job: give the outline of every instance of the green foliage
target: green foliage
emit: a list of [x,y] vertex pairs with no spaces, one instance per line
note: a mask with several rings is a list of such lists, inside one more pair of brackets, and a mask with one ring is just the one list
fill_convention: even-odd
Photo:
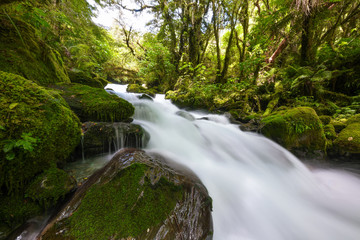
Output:
[[7,160],[12,160],[16,157],[16,152],[27,151],[31,152],[32,151],[33,151],[35,146],[38,139],[31,137],[31,133],[22,133],[21,138],[22,139],[16,140],[4,140],[3,142],[4,146],[3,147],[3,151],[5,154]]
[[148,87],[159,86],[162,91],[165,91],[173,88],[174,86],[177,74],[175,65],[172,62],[173,57],[170,51],[161,43],[155,39],[152,35],[149,34],[144,37],[144,47],[146,48],[146,52],[144,58],[141,62],[141,67],[139,73],[145,80]]

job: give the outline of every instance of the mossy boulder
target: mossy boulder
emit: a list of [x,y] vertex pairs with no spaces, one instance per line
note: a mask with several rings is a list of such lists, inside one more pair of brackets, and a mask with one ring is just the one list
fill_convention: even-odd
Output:
[[351,155],[355,154],[356,156],[360,156],[360,121],[358,121],[350,124],[339,133],[338,136],[334,142],[334,146],[335,151],[341,155]]
[[93,174],[77,191],[69,203],[57,215],[41,234],[41,239],[159,239],[207,239],[212,233],[211,208],[211,200],[205,188],[197,177],[181,166],[170,166],[170,163],[158,156],[150,156],[139,150],[125,149],[116,154],[110,162],[102,169]]
[[263,127],[261,129],[261,133],[279,143],[279,144],[297,154],[302,155],[301,153],[307,153],[312,154],[319,150],[324,152],[326,140],[321,122],[314,109],[307,107],[300,107],[287,110],[280,111],[272,115],[267,117],[262,120]]
[[90,87],[85,85],[73,83],[74,84],[64,84],[53,86],[55,88],[59,90],[61,95],[66,101],[82,122],[90,121],[101,122],[114,122],[129,121],[134,112],[134,107],[130,103],[123,99],[122,99],[115,95],[111,95],[103,89]]
[[78,158],[79,157],[84,156],[85,158],[97,154],[101,154],[105,153],[114,152],[124,147],[141,148],[145,147],[150,138],[149,134],[140,126],[135,124],[127,123],[116,122],[112,123],[104,122],[85,122],[82,126],[83,137],[81,146],[79,146],[76,152]]
[[69,108],[65,101],[58,95],[41,87],[29,80],[17,75],[0,71],[0,150],[0,186],[4,192],[14,192],[21,191],[25,183],[29,182],[35,175],[47,169],[57,163],[65,161],[80,141],[81,136],[80,121]]
[[127,88],[127,92],[138,93],[144,93],[150,95],[151,97],[155,97],[156,92],[153,90],[152,89],[148,89],[144,87],[139,84],[129,84]]
[[1,71],[17,74],[44,86],[52,83],[65,82],[71,82],[68,76],[61,57],[59,53],[44,42],[39,38],[35,28],[14,16],[7,17],[4,13],[0,17],[0,67]]
[[68,175],[64,170],[59,169],[55,167],[51,167],[43,172],[43,173],[39,175],[30,183],[25,192],[26,196],[36,202],[45,209],[49,208],[57,203],[59,199],[63,199],[65,195],[76,187],[76,180]]
[[89,75],[84,72],[79,70],[71,69],[68,73],[70,79],[72,83],[77,83],[81,84],[86,85],[97,88],[101,88],[103,89],[109,82],[104,79],[100,78],[93,77]]
[[320,121],[321,119],[322,124],[327,125],[331,122],[331,117],[326,115],[322,115],[320,116],[319,117]]

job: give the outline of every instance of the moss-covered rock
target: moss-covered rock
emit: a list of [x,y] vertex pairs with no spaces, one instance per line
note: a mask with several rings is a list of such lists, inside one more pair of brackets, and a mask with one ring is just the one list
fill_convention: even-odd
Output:
[[85,158],[98,154],[113,152],[125,147],[140,148],[145,147],[150,138],[149,134],[140,126],[135,124],[127,123],[113,122],[115,123],[99,122],[85,122],[82,126],[83,136],[82,143],[79,147],[76,152],[78,157],[84,156]]
[[325,136],[327,139],[332,140],[336,139],[337,135],[334,127],[332,124],[328,124],[323,127]]
[[44,172],[38,176],[30,183],[25,192],[25,195],[35,201],[41,206],[46,209],[51,206],[56,204],[58,200],[64,198],[64,196],[76,187],[76,180],[70,176],[64,171],[55,167],[53,167],[48,169]]
[[23,196],[19,195],[14,195],[10,196],[0,195],[0,239],[5,239],[11,232],[22,224],[28,219],[37,215],[40,215],[43,209],[35,202],[28,198],[24,198]]
[[338,136],[334,142],[334,147],[337,152],[342,155],[349,154],[360,154],[360,122],[356,122],[350,124],[339,133]]
[[327,125],[331,122],[331,117],[326,115],[322,115],[320,116],[319,117],[320,121],[321,119],[322,124]]
[[27,79],[32,80],[41,85],[45,86],[51,83],[64,82],[70,82],[69,78],[66,71],[60,54],[49,46],[38,37],[36,33],[37,30],[28,24],[14,16],[9,16],[2,14],[0,17],[0,67],[1,71],[17,74]]
[[277,142],[281,145],[295,153],[298,153],[303,151],[311,153],[318,150],[325,151],[325,137],[321,122],[315,111],[311,108],[307,107],[300,107],[292,109],[280,111],[272,115],[267,117],[262,120],[263,128],[262,126],[261,131],[265,136],[270,138]]
[[347,126],[348,125],[355,123],[360,123],[360,114],[357,114],[349,118],[346,122]]
[[46,228],[41,235],[43,240],[50,239],[185,239],[205,239],[212,234],[211,212],[211,200],[205,188],[197,178],[186,170],[179,168],[170,167],[165,160],[158,157],[151,157],[140,151],[126,149],[120,152],[101,170],[92,175],[78,190],[68,204]]
[[95,78],[86,74],[85,72],[81,71],[78,70],[78,71],[71,69],[73,70],[68,71],[68,74],[70,79],[72,83],[77,83],[81,84],[86,85],[97,88],[104,88],[108,83],[109,82],[101,78]]
[[127,92],[140,93],[145,93],[153,97],[155,97],[156,92],[152,89],[148,89],[144,87],[139,84],[129,84],[127,88]]
[[73,83],[75,84],[63,84],[54,86],[54,88],[61,90],[60,93],[69,105],[71,109],[75,112],[82,122],[90,121],[101,122],[114,122],[129,121],[129,118],[133,115],[134,111],[134,107],[130,103],[125,100],[118,97],[119,96],[108,94],[104,89],[94,88],[89,86]]
[[81,135],[80,124],[79,120],[68,107],[65,102],[60,96],[48,91],[29,80],[11,73],[0,72],[0,150],[0,187],[7,192],[12,192],[21,190],[26,182],[30,180],[37,174],[59,162],[64,161],[79,143]]
[[335,130],[336,133],[340,133],[340,131],[344,129],[346,126],[346,125],[344,121],[333,121],[330,123],[334,126]]

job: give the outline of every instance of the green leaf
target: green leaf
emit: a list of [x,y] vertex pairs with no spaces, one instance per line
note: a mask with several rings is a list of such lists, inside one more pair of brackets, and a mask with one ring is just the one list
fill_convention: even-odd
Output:
[[6,153],[11,152],[14,147],[15,143],[12,141],[10,141],[3,146],[3,151]]
[[9,105],[9,109],[11,109],[11,110],[15,108],[19,103],[12,103]]
[[11,153],[6,154],[6,159],[9,160],[13,160],[15,157],[15,153],[13,152],[9,152]]
[[0,130],[6,130],[5,127],[4,127],[0,125]]

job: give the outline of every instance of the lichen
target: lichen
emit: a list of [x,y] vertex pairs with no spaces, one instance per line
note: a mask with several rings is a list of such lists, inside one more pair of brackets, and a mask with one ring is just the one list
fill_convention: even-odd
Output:
[[61,90],[61,94],[67,102],[71,108],[79,117],[82,122],[89,121],[100,121],[106,122],[123,121],[127,121],[132,116],[134,112],[134,108],[129,102],[114,95],[111,95],[103,89],[95,88],[89,86],[78,84],[72,83],[74,84],[65,84],[53,86],[56,88]]
[[96,184],[89,189],[76,212],[67,220],[69,224],[69,230],[65,235],[72,239],[119,239],[129,237],[136,237],[150,227],[155,226],[159,224],[166,219],[168,215],[175,206],[177,201],[181,200],[183,196],[181,188],[169,182],[163,177],[153,185],[145,174],[149,167],[143,164],[134,163],[129,167],[119,172],[118,175],[109,182],[105,184]]

